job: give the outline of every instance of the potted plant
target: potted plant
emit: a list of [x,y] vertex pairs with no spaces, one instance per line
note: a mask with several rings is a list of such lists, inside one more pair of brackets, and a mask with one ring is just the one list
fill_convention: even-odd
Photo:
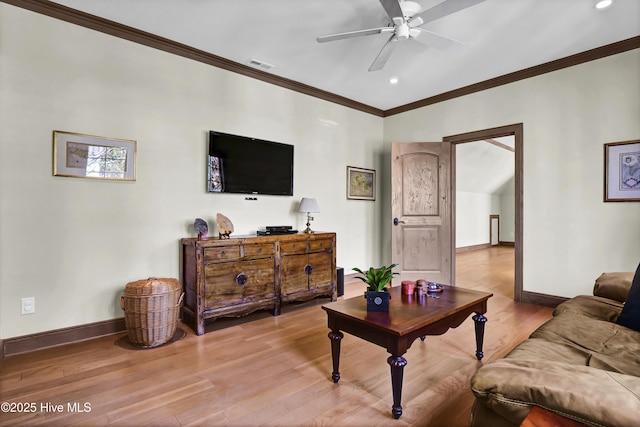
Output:
[[363,275],[363,277],[356,277],[368,285],[365,295],[367,302],[367,311],[382,312],[389,312],[389,302],[391,295],[388,291],[386,285],[391,282],[392,278],[400,273],[391,271],[398,264],[392,264],[389,266],[382,266],[376,269],[372,266],[366,273],[358,268],[353,268],[353,270]]

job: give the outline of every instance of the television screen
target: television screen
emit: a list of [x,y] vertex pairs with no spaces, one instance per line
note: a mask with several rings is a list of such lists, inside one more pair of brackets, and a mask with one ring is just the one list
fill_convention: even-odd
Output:
[[215,192],[293,196],[293,145],[279,143],[252,138],[210,131],[209,136],[208,177],[208,192]]

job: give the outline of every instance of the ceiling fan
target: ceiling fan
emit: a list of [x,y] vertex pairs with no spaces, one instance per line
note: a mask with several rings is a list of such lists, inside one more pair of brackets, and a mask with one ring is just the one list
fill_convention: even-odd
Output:
[[369,72],[382,69],[391,55],[398,42],[409,39],[416,39],[419,35],[424,34],[422,38],[448,44],[461,42],[435,33],[420,27],[420,26],[454,13],[484,1],[485,0],[446,0],[429,9],[423,11],[421,5],[413,1],[391,0],[379,0],[391,21],[388,26],[347,32],[317,37],[317,41],[321,43],[363,36],[385,33],[390,33],[391,35],[369,68]]

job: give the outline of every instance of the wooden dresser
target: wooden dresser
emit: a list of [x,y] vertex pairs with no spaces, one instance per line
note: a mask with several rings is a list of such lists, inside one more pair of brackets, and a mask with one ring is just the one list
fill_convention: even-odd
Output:
[[264,236],[243,236],[226,239],[210,238],[204,241],[193,238],[182,238],[182,279],[185,295],[183,311],[183,321],[194,324],[197,335],[205,333],[205,320],[223,317],[239,317],[260,309],[272,309],[275,315],[279,315],[282,302],[307,300],[323,295],[336,299],[336,234],[316,232],[312,234],[299,234]]

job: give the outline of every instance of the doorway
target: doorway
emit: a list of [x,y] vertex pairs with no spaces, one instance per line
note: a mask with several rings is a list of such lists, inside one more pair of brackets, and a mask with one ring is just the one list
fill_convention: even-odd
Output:
[[[513,231],[514,237],[514,301],[522,301],[523,279],[523,157],[523,123],[494,128],[445,137],[444,141],[452,144],[451,156],[452,218],[452,241],[456,242],[456,223],[455,219],[457,214],[456,205],[456,145],[477,141],[490,140],[512,135],[514,139],[514,213],[514,227]],[[455,255],[452,269],[455,273]]]
[[496,246],[500,245],[500,215],[490,215],[489,234],[489,242],[490,246]]

